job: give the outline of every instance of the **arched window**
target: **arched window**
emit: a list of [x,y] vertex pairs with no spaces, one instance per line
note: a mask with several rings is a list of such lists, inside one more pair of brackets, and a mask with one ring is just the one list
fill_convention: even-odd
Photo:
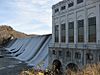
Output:
[[55,59],[52,64],[53,65],[53,69],[55,70],[59,69],[57,70],[60,70],[62,66],[61,62],[57,59]]
[[72,71],[77,72],[78,70],[78,65],[77,65],[73,63],[69,63],[66,67],[66,70],[69,69]]

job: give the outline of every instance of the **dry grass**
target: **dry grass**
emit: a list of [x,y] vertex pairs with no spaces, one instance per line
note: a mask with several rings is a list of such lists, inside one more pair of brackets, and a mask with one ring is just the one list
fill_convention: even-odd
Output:
[[81,70],[76,71],[78,72],[72,72],[71,70],[67,70],[66,75],[100,75],[100,64],[91,64],[86,66]]
[[44,71],[40,70],[28,69],[30,70],[24,70],[18,75],[44,75]]
[[[81,70],[76,71],[78,72],[74,72],[69,69],[66,71],[64,75],[100,75],[100,64],[90,64],[86,66]],[[33,75],[35,72],[34,70],[31,70],[27,71],[22,71],[20,75]],[[37,75],[44,75],[43,72],[41,73],[43,74],[38,74],[39,73],[38,72],[40,72],[42,71],[38,71],[37,73],[36,71],[37,74],[34,74]],[[49,75],[51,75],[50,73]]]

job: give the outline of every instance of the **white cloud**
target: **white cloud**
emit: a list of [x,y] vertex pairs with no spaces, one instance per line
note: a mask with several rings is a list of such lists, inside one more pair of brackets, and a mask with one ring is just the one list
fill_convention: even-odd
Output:
[[[14,26],[14,29],[27,33],[31,33],[32,35],[32,33],[43,34],[51,33],[52,23],[51,18],[52,20],[52,14],[51,10],[52,4],[54,4],[60,1],[61,0],[13,0],[13,3],[12,0],[9,0],[9,1],[11,5],[11,6],[8,7],[13,8],[13,10],[11,12],[12,14],[15,13],[17,14],[13,15],[14,16],[16,17],[12,18],[8,17],[7,18],[9,18],[7,22],[5,19],[5,23],[0,23],[1,24],[10,24],[13,28]],[[6,15],[2,17],[5,17],[6,18],[6,16]],[[0,15],[1,17],[1,13]],[[9,15],[11,16],[12,16],[12,15]],[[48,28],[45,28],[46,27]]]

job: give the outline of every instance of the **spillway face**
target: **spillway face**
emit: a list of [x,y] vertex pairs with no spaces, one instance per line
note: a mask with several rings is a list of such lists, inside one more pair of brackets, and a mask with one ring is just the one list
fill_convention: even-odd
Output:
[[9,42],[5,48],[8,52],[8,55],[10,55],[17,59],[18,59],[27,63],[29,67],[30,66],[33,66],[35,68],[39,68],[44,70],[45,69],[48,67],[48,58],[49,54],[48,56],[49,52],[48,54],[49,50],[48,52],[48,47],[51,42],[51,34],[47,35],[43,35],[35,36],[27,38],[23,38],[15,39]]

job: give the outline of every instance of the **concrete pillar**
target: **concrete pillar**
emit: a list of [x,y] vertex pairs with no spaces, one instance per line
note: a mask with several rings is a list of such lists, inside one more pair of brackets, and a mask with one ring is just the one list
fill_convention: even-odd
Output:
[[77,44],[77,14],[75,10],[74,13],[74,44]]
[[84,26],[84,44],[87,44],[88,42],[88,23],[87,10],[85,5],[84,9],[85,13]]
[[99,44],[100,44],[100,6],[98,2],[96,5],[96,40],[97,38],[96,43]]
[[52,16],[52,43],[54,43],[55,39],[54,40],[55,34],[55,27],[54,18]]
[[68,17],[66,13],[66,44],[68,44]]
[[59,45],[61,42],[61,17],[59,17]]

